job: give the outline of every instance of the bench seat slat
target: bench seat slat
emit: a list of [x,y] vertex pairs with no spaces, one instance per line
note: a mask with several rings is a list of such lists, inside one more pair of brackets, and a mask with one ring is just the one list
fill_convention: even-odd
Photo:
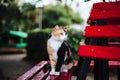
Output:
[[[47,71],[45,69],[39,70],[39,71],[36,71],[35,67],[37,66],[38,67],[40,68],[43,67],[44,64],[44,62],[43,65],[41,65],[42,62],[39,62],[37,65],[34,66],[32,69],[28,70],[26,73],[21,76],[17,80],[45,80],[49,73],[50,69],[48,70]],[[120,68],[120,62],[119,61],[109,61],[109,68]],[[92,60],[90,64],[90,70],[93,70],[94,69],[94,61]],[[67,77],[68,79],[65,80],[70,80],[71,79],[72,73],[74,69],[73,70],[69,72],[69,76]],[[76,68],[77,64],[78,64],[78,61],[76,61],[74,62],[74,68]],[[34,74],[30,73],[30,72],[35,72],[37,74],[34,76]],[[28,77],[28,76],[33,76],[33,77],[30,78],[30,77]],[[48,61],[44,61],[47,62],[46,64],[49,63]],[[25,75],[27,74],[28,76]],[[63,78],[64,78],[64,75]],[[29,73],[28,72],[29,72]]]
[[48,74],[49,74],[50,70],[49,68],[49,70],[45,72],[44,69],[42,70],[35,75],[32,79],[33,80],[41,80],[46,79]]
[[86,45],[80,45],[78,51],[78,55],[81,56],[86,57],[97,58],[101,59],[114,60],[120,60],[120,47],[116,47],[104,46],[100,46]]
[[32,77],[34,75],[42,69],[44,65],[48,63],[48,61],[42,61],[36,65],[29,70],[24,74],[22,75],[18,78],[15,80],[30,80]]
[[87,26],[84,31],[83,35],[86,37],[95,37],[100,38],[98,37],[105,38],[120,38],[120,26]]
[[[108,61],[109,66],[110,70],[112,68],[120,68],[120,61]],[[90,64],[90,70],[93,70],[94,68],[94,60],[92,60]],[[78,61],[75,61],[75,63],[74,67],[76,67],[78,63]]]

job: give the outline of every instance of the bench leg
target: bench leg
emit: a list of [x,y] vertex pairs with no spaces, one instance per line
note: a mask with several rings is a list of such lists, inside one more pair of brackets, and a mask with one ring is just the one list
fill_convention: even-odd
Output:
[[108,61],[106,60],[95,59],[94,62],[94,80],[109,80],[109,68]]
[[86,58],[80,57],[77,67],[76,66],[77,70],[76,68],[77,74],[77,80],[86,80],[87,73],[88,73],[91,60],[91,58]]
[[120,68],[118,68],[117,71],[117,79],[120,80]]

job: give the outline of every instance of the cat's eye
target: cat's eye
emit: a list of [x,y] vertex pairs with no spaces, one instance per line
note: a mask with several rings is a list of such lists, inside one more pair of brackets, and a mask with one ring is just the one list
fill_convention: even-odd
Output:
[[59,33],[62,35],[63,35],[63,33]]

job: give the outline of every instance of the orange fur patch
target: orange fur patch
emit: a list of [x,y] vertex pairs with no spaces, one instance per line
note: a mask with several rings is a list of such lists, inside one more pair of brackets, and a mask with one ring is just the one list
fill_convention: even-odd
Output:
[[52,36],[53,35],[56,37],[58,37],[62,34],[64,34],[64,30],[60,28],[59,30],[55,31],[52,32]]

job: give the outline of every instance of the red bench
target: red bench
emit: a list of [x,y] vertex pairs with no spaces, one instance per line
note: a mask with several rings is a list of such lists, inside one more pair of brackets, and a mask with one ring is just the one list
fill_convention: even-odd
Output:
[[[46,80],[49,75],[50,69],[50,62],[48,61],[42,61],[40,62],[32,68],[16,79],[17,80]],[[72,73],[74,69],[70,70],[66,75],[68,76],[64,76],[62,73],[60,76],[60,80],[63,80],[61,79],[66,80],[71,80],[72,74]]]
[[102,2],[93,4],[93,6],[88,20],[89,25],[92,21],[97,20],[106,20],[107,24],[112,25],[120,25],[120,14],[119,16],[120,12],[120,8],[119,4],[120,6],[120,1],[116,2]]
[[[44,66],[47,64],[49,64],[49,61],[42,61],[40,62],[33,67],[18,78],[16,79],[19,80],[32,80],[30,79],[39,80],[45,80],[49,74],[50,68],[49,66],[45,71]],[[120,68],[120,62],[118,61],[109,61],[109,69],[114,68]],[[72,73],[76,67],[78,63],[78,61],[75,61],[74,66],[74,67],[73,71],[69,72],[68,78],[65,80],[70,80],[72,76]],[[109,46],[117,46],[115,45],[120,46],[120,43],[117,43],[109,42]],[[89,69],[92,70],[94,69],[94,61],[92,60],[90,64],[90,65]],[[82,43],[82,45],[84,49],[82,49],[84,51],[86,51],[87,48],[85,48],[89,46],[86,46],[86,45]],[[78,53],[80,53],[84,53],[82,52],[81,51],[80,49],[80,52],[79,51],[78,49]],[[85,54],[82,55],[85,56]],[[91,58],[91,55],[90,56]]]
[[81,56],[85,57],[98,58],[102,59],[115,60],[120,60],[120,48],[119,47],[115,47],[101,46],[87,45],[80,45],[80,47],[78,51],[78,55]]
[[92,20],[97,20],[102,19],[106,20],[113,19],[120,19],[120,14],[119,16],[120,12],[120,5],[119,7],[120,3],[120,2],[102,2],[100,3],[95,3],[93,6],[89,19]]
[[[91,26],[87,26],[84,31],[83,34],[86,38],[85,43],[85,45],[80,45],[78,50],[78,54],[80,57],[78,64],[78,71],[77,80],[85,80],[86,78],[90,63],[93,58],[94,60],[94,79],[97,80],[109,80],[109,69],[108,69],[113,63],[109,62],[112,60],[116,60],[118,62],[114,68],[118,68],[118,80],[120,80],[120,63],[119,65],[120,57],[120,42],[113,42],[110,39],[117,39],[119,41],[120,37],[120,5],[120,1],[116,2],[106,2],[96,3],[94,4],[89,17],[88,22],[90,25]],[[111,41],[111,42],[108,42],[108,39]],[[115,43],[117,44],[114,44]]]
[[[86,40],[89,39],[85,45],[80,45],[79,47],[78,54],[80,57],[78,63],[76,60],[74,67],[79,69],[78,71],[77,80],[85,80],[85,78],[90,67],[90,69],[96,68],[95,69],[95,80],[108,80],[108,73],[107,68],[116,68],[120,69],[120,61],[119,63],[120,57],[120,45],[118,44],[119,42],[117,44],[113,44],[117,42],[107,42],[107,44],[105,39],[112,38],[120,38],[120,2],[107,2],[109,3],[104,2],[102,3],[95,3],[93,6],[90,16],[88,20],[90,23],[102,21],[102,20],[106,22],[107,23],[101,26],[100,25],[102,24],[95,23],[90,26],[87,26],[85,30],[84,35],[86,38]],[[50,68],[45,69],[44,66],[49,63],[48,61],[44,61],[42,62],[41,62],[36,65],[24,74],[17,79],[18,80],[32,80],[30,79],[39,80],[46,80],[44,79],[48,76]],[[72,71],[70,71],[67,78],[62,80],[70,80],[70,79],[72,75]],[[95,59],[95,61],[90,61],[93,59]],[[97,62],[100,65],[96,65]],[[111,61],[112,60],[118,60],[116,61]],[[108,62],[108,66],[106,63]],[[105,44],[102,43],[105,42]],[[118,75],[120,75],[119,72]],[[117,79],[120,80],[120,78]],[[108,59],[109,61],[107,61]],[[97,75],[99,76],[96,76]]]
[[103,38],[120,38],[120,25],[116,26],[117,25],[105,25],[107,26],[104,25],[102,26],[87,26],[84,31],[83,35],[86,37],[90,37]]
[[[35,80],[44,80],[45,76],[47,76],[49,72],[49,69],[45,71],[45,70],[44,66],[50,62],[47,61],[42,61],[36,65],[22,75],[18,78],[15,80],[30,80],[34,79]],[[40,75],[40,76],[39,77],[39,75]],[[41,75],[42,75],[42,76],[41,77]]]
[[[109,61],[109,69],[118,68],[120,68],[120,62],[118,61]],[[93,70],[94,68],[94,60],[92,60],[90,64],[89,70]],[[76,68],[76,67],[78,63],[78,61],[75,61],[74,67]]]

